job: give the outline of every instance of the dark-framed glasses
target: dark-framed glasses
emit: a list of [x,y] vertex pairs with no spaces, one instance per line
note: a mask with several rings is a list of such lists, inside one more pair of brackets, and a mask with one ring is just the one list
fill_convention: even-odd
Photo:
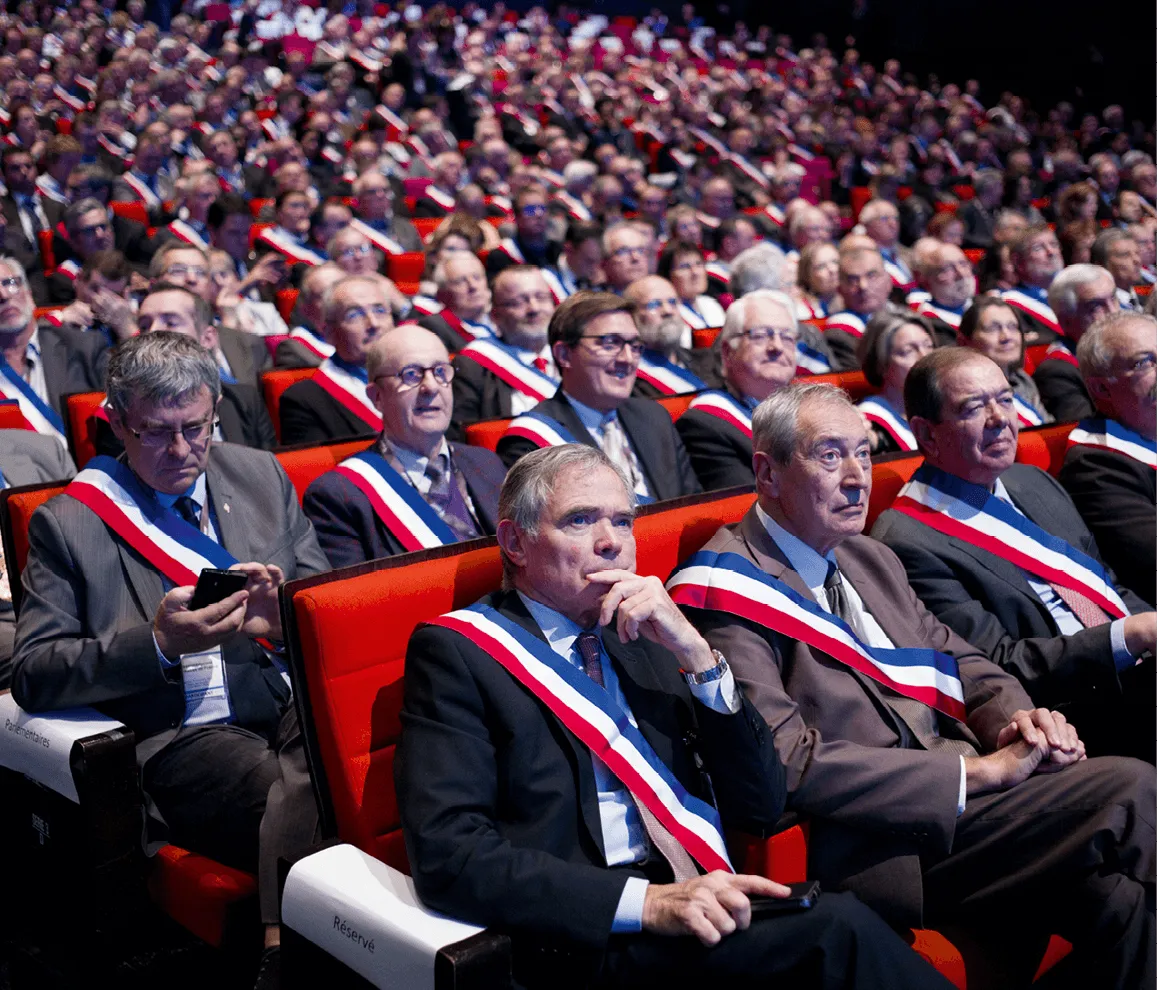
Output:
[[218,418],[214,417],[208,420],[188,425],[179,429],[160,427],[148,427],[138,431],[125,424],[126,429],[144,446],[153,448],[168,447],[179,435],[191,447],[204,442],[210,438],[218,422]]
[[397,388],[399,392],[414,389],[421,385],[427,373],[431,374],[437,384],[444,386],[448,385],[453,381],[455,369],[452,364],[445,362],[438,362],[430,366],[423,366],[416,364],[407,365],[395,373],[388,373],[377,376],[379,378],[388,378],[397,380],[399,384]]
[[637,337],[628,339],[618,334],[604,334],[602,335],[584,335],[580,339],[590,341],[593,348],[604,355],[618,355],[625,348],[636,358],[642,355],[645,346],[643,341]]

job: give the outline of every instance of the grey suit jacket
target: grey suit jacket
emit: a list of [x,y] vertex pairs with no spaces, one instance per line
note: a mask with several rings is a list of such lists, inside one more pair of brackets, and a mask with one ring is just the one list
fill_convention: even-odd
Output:
[[252,386],[260,390],[260,373],[271,366],[271,356],[262,337],[225,327],[218,327],[219,345],[238,383]]
[[[790,809],[812,816],[809,844],[809,875],[832,887],[852,890],[894,923],[920,926],[923,898],[921,853],[940,859],[951,850],[956,824],[961,770],[956,754],[900,747],[901,730],[876,683],[819,651],[728,613],[687,609],[690,618],[712,646],[725,654],[746,694],[772,728],[777,749],[787,771]],[[941,733],[967,740],[981,752],[994,748],[997,736],[1017,709],[1033,707],[1020,685],[928,612],[912,590],[898,558],[881,544],[864,536],[846,540],[835,552],[839,566],[879,625],[897,647],[933,648],[957,658],[968,711],[966,725],[939,716]],[[741,555],[809,599],[811,594],[761,524],[753,508],[737,526],[721,528],[704,549]]]
[[[13,670],[13,694],[20,706],[30,711],[48,711],[88,705],[122,721],[136,732],[141,763],[171,741],[183,719],[185,703],[179,667],[166,670],[157,659],[151,623],[166,589],[161,576],[140,554],[110,532],[95,514],[69,495],[60,495],[36,510],[29,527],[30,554],[23,576],[25,595],[18,621]],[[289,480],[272,454],[227,444],[213,445],[206,474],[213,516],[222,545],[239,560],[279,565],[288,580],[329,569]],[[271,736],[290,695],[278,670],[256,643],[239,634],[223,643],[227,682],[237,724]]]
[[21,429],[2,429],[0,433],[0,470],[8,486],[12,487],[61,481],[70,479],[76,475],[76,467],[71,457],[60,442],[52,437]]

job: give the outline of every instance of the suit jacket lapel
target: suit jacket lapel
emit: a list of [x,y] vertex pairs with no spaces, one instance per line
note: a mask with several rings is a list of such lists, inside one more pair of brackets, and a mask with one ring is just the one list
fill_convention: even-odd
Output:
[[68,365],[68,354],[65,345],[53,332],[41,332],[38,337],[45,382],[48,395],[48,404],[63,417],[63,410],[61,401],[62,389],[69,390],[71,383]]
[[231,484],[223,478],[211,453],[206,473],[206,480],[209,502],[213,512],[213,521],[216,526],[220,544],[224,547],[239,561],[248,561],[253,558],[248,538],[248,530],[240,516],[240,512],[234,510],[235,499]]
[[579,442],[596,448],[600,446],[587,430],[560,388],[551,400],[547,400],[548,406],[544,413],[557,419],[575,438]]
[[667,448],[658,437],[648,436],[647,424],[641,415],[636,415],[637,410],[628,403],[619,409],[619,418],[646,478],[649,490],[656,499],[664,498],[668,491],[667,479],[674,476],[674,468],[661,463],[663,453]]

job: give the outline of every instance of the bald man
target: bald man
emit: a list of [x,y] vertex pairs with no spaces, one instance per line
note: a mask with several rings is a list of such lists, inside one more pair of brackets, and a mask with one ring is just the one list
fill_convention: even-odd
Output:
[[382,418],[382,430],[373,446],[317,479],[308,489],[302,505],[332,566],[339,567],[415,550],[473,539],[495,533],[498,497],[506,471],[496,454],[486,449],[450,443],[445,436],[453,415],[453,366],[443,342],[430,330],[407,324],[375,340],[366,351],[367,395]]
[[623,293],[623,298],[632,305],[635,322],[646,348],[640,359],[633,395],[651,398],[696,392],[720,386],[716,353],[709,349],[693,350],[690,329],[680,315],[678,295],[670,281],[652,274],[632,282]]

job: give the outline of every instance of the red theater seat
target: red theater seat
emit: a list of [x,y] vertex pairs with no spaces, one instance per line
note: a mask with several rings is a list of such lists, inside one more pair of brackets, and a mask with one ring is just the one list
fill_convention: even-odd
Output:
[[97,453],[95,444],[96,434],[96,413],[105,399],[105,392],[88,392],[86,393],[75,393],[65,396],[65,422],[70,445],[77,468],[81,469]]
[[278,441],[281,439],[280,433],[279,407],[281,396],[288,387],[298,381],[312,377],[315,369],[310,368],[268,371],[263,373],[261,379],[263,397],[273,424]]
[[118,202],[114,201],[109,204],[113,212],[117,215],[137,222],[147,227],[149,226],[149,219],[147,210],[144,204],[140,202]]
[[1021,431],[1019,435],[1016,459],[1018,463],[1028,464],[1041,468],[1054,476],[1058,475],[1065,458],[1068,436],[1075,426],[1075,422],[1042,426]]
[[872,471],[872,487],[864,530],[865,534],[869,532],[880,514],[892,504],[899,492],[923,462],[923,455],[912,455],[889,460],[882,460],[873,464]]
[[0,429],[28,429],[28,425],[17,403],[11,400],[0,402]]
[[386,274],[397,283],[417,283],[421,278],[425,268],[425,255],[420,252],[408,252],[403,254],[389,255],[386,260]]
[[290,288],[278,290],[276,294],[276,304],[278,311],[282,318],[288,323],[297,301],[299,293],[298,289]]
[[345,459],[369,447],[369,441],[359,440],[333,444],[286,448],[282,450],[276,451],[275,455],[294,486],[299,502],[303,499],[305,491],[312,482]]
[[434,218],[414,217],[411,221],[421,237],[424,241],[428,241],[429,237],[443,221],[443,218]]

